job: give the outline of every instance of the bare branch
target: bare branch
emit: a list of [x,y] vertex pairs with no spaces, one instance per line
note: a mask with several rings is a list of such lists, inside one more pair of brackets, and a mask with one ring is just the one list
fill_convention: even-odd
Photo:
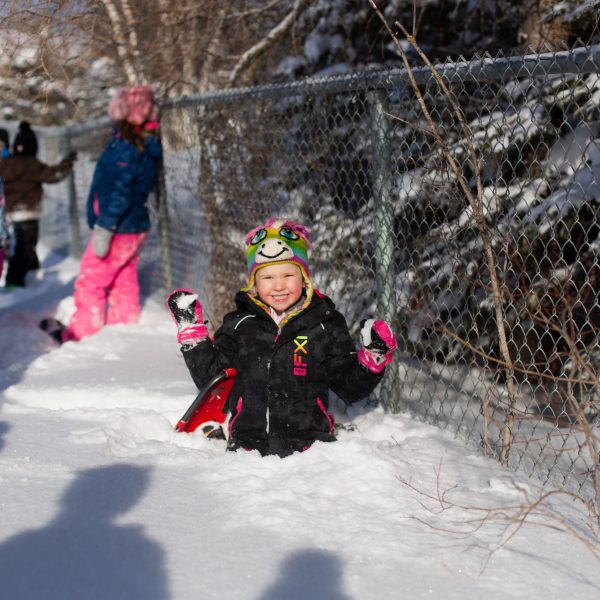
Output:
[[[514,378],[514,367],[508,344],[503,311],[502,290],[498,275],[496,260],[491,243],[489,231],[484,215],[483,190],[479,162],[472,139],[472,134],[464,118],[461,108],[443,79],[417,43],[414,37],[400,23],[396,22],[408,41],[428,67],[432,75],[442,90],[459,122],[466,139],[469,153],[475,172],[477,196],[473,194],[469,185],[450,149],[444,141],[432,117],[419,88],[407,56],[400,42],[382,13],[373,0],[368,0],[392,38],[405,66],[413,90],[433,136],[439,145],[445,158],[452,170],[458,183],[470,205],[481,237],[489,269],[500,350],[506,365],[507,387],[511,405],[514,405],[516,397],[516,386]],[[503,446],[501,460],[504,465],[508,465],[508,461],[514,416],[512,411],[509,407],[503,432]]]
[[133,61],[128,50],[128,45],[124,33],[122,20],[115,5],[112,0],[101,0],[104,5],[114,30],[118,54],[122,62],[123,68],[126,74],[129,84],[133,85],[137,83],[137,76]]
[[244,53],[233,68],[229,77],[229,85],[234,85],[237,81],[241,72],[249,67],[249,65],[256,61],[270,48],[288,32],[309,0],[295,0],[293,8],[288,15],[263,38]]
[[[410,481],[398,479],[406,486],[428,500],[434,502],[434,506],[429,506],[418,499],[419,504],[428,512],[438,518],[442,515],[451,511],[460,511],[473,517],[462,516],[449,522],[449,526],[441,526],[419,516],[412,516],[413,519],[435,530],[461,537],[472,535],[489,524],[502,523],[509,525],[509,528],[495,547],[490,550],[483,569],[493,554],[511,541],[527,523],[564,533],[579,541],[600,563],[600,532],[597,522],[597,517],[593,505],[578,495],[564,490],[552,490],[539,493],[533,498],[528,490],[511,477],[506,480],[521,497],[520,502],[497,506],[470,505],[452,501],[449,496],[454,486],[441,490],[441,462],[440,468],[433,468],[436,476],[436,489],[433,493],[420,488]],[[573,524],[548,503],[554,497],[564,497],[574,501],[584,508],[588,520],[578,524]]]

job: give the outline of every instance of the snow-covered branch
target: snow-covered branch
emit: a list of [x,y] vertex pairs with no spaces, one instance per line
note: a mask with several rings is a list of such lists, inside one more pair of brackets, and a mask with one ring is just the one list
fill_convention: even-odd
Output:
[[229,76],[229,84],[234,85],[240,76],[240,73],[246,69],[284,36],[289,31],[301,12],[307,4],[309,0],[295,0],[292,10],[288,14],[279,24],[269,31],[266,36],[244,52],[232,70]]

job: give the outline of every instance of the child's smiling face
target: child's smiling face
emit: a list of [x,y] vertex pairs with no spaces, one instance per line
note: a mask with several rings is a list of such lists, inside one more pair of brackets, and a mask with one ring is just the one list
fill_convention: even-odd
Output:
[[261,301],[268,305],[279,313],[283,312],[297,303],[301,297],[304,285],[302,273],[299,267],[291,263],[283,263],[261,267],[255,274],[255,282],[257,293]]

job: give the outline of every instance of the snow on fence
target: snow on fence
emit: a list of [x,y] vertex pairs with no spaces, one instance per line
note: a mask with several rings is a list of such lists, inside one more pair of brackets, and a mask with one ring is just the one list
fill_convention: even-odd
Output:
[[[469,130],[465,133],[431,69],[415,65],[414,78],[446,145],[475,193],[477,179],[503,297],[493,298],[482,236],[463,193],[420,109],[405,70],[375,71],[252,88],[219,91],[172,101],[162,107],[162,134],[165,148],[164,169],[154,210],[155,236],[145,252],[143,272],[148,292],[181,285],[199,290],[214,331],[244,278],[243,234],[273,214],[294,216],[311,227],[315,247],[310,266],[317,286],[333,298],[356,334],[361,318],[376,316],[392,320],[400,345],[397,361],[377,393],[388,411],[404,411],[461,436],[498,459],[506,449],[509,466],[598,501],[599,419],[600,247],[598,209],[600,201],[600,46],[562,52],[448,62],[435,67],[460,105]],[[66,130],[62,137],[82,155],[71,190],[81,210],[97,146],[98,124]],[[494,305],[501,302],[512,364],[507,367],[500,351]],[[511,397],[505,384],[509,376],[517,382],[517,394]],[[81,232],[71,236],[77,252],[85,236]],[[475,148],[477,165],[467,149]]]

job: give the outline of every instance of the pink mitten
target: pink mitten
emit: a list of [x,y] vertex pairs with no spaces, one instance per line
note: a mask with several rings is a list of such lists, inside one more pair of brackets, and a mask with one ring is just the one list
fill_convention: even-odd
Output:
[[357,354],[359,362],[365,367],[374,373],[378,373],[382,371],[386,365],[392,361],[392,351],[397,348],[397,344],[396,339],[389,326],[385,321],[369,319],[361,322],[361,341],[364,347],[359,350]]
[[197,294],[187,289],[177,289],[170,294],[167,299],[167,305],[172,316],[178,328],[178,334],[177,339],[181,344],[190,345],[195,345],[199,342],[207,338],[209,334],[203,319],[202,310],[202,306],[198,299]]

